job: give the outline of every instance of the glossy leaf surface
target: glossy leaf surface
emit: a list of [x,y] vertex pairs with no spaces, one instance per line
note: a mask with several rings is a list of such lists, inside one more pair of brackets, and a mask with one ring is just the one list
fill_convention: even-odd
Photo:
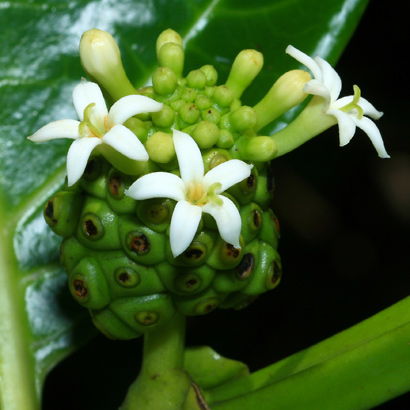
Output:
[[27,141],[26,137],[53,120],[75,117],[71,96],[72,90],[83,74],[78,55],[78,44],[83,31],[95,27],[111,32],[119,43],[127,73],[136,87],[147,84],[155,67],[155,40],[161,31],[170,27],[181,33],[186,43],[186,71],[211,63],[219,70],[222,85],[237,53],[244,48],[256,48],[265,55],[265,68],[242,99],[251,106],[266,92],[277,77],[287,70],[298,66],[283,51],[290,43],[310,54],[316,54],[335,62],[349,39],[366,5],[366,0],[337,0],[330,2],[311,0],[308,7],[304,0],[282,1],[207,0],[97,1],[22,1],[1,3],[0,26],[0,39],[2,46],[0,53],[0,208],[2,213],[0,251],[0,378],[0,407],[5,410],[16,409],[34,409],[39,407],[42,383],[49,369],[89,337],[93,330],[87,314],[72,301],[65,284],[65,276],[58,264],[59,239],[49,231],[42,217],[42,208],[49,197],[62,185],[65,175],[65,157],[69,141],[59,141],[37,145]]

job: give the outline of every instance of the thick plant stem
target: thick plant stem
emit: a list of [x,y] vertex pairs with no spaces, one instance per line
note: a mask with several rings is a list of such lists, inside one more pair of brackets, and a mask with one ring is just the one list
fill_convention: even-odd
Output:
[[182,368],[183,364],[185,329],[185,316],[177,313],[172,320],[160,327],[154,329],[146,333],[144,337],[144,343],[142,367],[139,375],[135,382],[131,385],[121,410],[178,410],[182,409],[191,384],[190,378]]

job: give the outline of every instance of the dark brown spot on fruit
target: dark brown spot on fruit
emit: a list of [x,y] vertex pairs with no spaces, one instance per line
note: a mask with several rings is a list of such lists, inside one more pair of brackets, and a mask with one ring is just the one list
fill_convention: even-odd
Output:
[[198,282],[196,279],[190,279],[192,280],[188,280],[186,283],[186,287],[189,289],[195,286]]
[[227,249],[227,255],[232,257],[234,258],[238,258],[240,254],[240,250],[236,248],[232,245],[227,243],[226,245]]
[[254,210],[253,213],[253,222],[255,226],[255,227],[259,228],[259,227],[261,223],[262,217],[259,211],[258,210]]
[[73,285],[74,291],[77,297],[82,298],[83,298],[87,295],[88,291],[86,287],[84,286],[84,282],[81,280],[77,280],[74,280]]
[[119,189],[121,185],[121,181],[119,177],[118,177],[115,176],[110,178],[110,184],[109,184],[112,195],[117,196],[118,196],[119,192]]
[[98,234],[98,230],[92,220],[89,219],[84,221],[85,231],[87,234],[87,235],[91,237],[96,235]]
[[121,273],[118,277],[118,278],[120,281],[120,282],[124,283],[128,281],[129,281],[129,274],[126,272]]
[[278,262],[276,261],[274,261],[273,266],[273,274],[271,280],[273,284],[275,284],[280,280],[282,272],[281,268]]
[[253,254],[252,253],[248,253],[243,256],[243,257],[240,263],[237,268],[237,275],[238,279],[242,280],[248,278],[250,274],[251,274],[255,264],[255,258]]
[[137,235],[133,236],[131,241],[130,250],[138,254],[142,254],[147,253],[150,249],[150,243],[147,237],[143,234],[139,235]]
[[190,249],[185,252],[184,251],[184,256],[189,259],[193,260],[197,260],[198,259],[202,256],[204,252],[200,249]]
[[249,188],[253,188],[254,187],[256,183],[256,179],[254,174],[250,173],[252,174],[247,178],[246,183]]

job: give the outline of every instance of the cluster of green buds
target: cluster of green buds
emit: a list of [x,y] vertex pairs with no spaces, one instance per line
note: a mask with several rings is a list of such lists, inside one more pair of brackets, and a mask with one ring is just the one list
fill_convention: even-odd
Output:
[[[236,57],[226,83],[218,86],[218,73],[212,65],[205,65],[183,76],[184,54],[182,39],[174,30],[166,30],[158,38],[156,48],[159,65],[152,77],[152,85],[136,90],[128,79],[123,68],[118,47],[111,34],[95,29],[84,33],[80,45],[80,54],[83,67],[92,82],[83,80],[73,91],[73,102],[80,120],[62,120],[46,125],[29,138],[37,142],[60,138],[74,138],[67,157],[67,184],[45,205],[44,218],[53,231],[64,238],[61,249],[61,260],[69,278],[69,289],[75,300],[90,311],[93,322],[108,338],[131,339],[163,324],[179,312],[185,315],[204,315],[217,307],[241,309],[278,284],[281,276],[281,262],[277,250],[279,234],[278,221],[270,206],[273,195],[273,180],[270,167],[271,160],[290,151],[332,125],[339,124],[341,144],[348,143],[358,125],[368,134],[380,156],[387,157],[379,131],[367,115],[377,118],[382,115],[355,90],[354,96],[337,99],[340,92],[340,78],[326,62],[318,58],[314,60],[292,47],[287,52],[310,69],[314,77],[304,70],[292,70],[281,76],[261,101],[253,107],[243,105],[239,98],[262,69],[263,55],[255,50],[244,50]],[[259,135],[262,128],[304,100],[310,94],[315,95],[296,120],[273,136]],[[107,110],[103,93],[113,105]]]

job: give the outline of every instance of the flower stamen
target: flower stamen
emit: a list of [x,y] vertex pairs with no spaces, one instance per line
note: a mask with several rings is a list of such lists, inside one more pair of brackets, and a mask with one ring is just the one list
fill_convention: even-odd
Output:
[[354,93],[353,100],[348,104],[339,109],[343,112],[348,112],[354,109],[358,111],[357,115],[359,120],[363,117],[364,113],[363,109],[358,103],[361,96],[361,92],[360,88],[356,85],[353,86]]

